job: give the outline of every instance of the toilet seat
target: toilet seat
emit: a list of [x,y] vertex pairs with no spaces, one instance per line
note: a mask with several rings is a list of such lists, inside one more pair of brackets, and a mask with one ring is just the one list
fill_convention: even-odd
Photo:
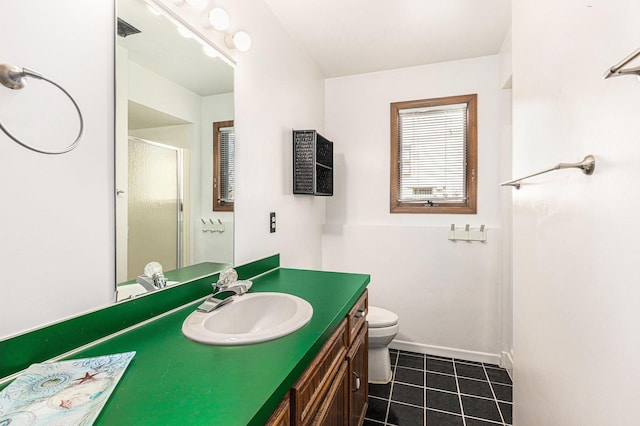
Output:
[[394,313],[385,309],[373,306],[368,306],[367,320],[369,324],[369,328],[380,328],[395,326],[398,322],[399,317]]

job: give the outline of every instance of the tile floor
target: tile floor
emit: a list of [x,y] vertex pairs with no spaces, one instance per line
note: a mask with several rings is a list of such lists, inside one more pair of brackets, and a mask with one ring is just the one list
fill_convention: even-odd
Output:
[[512,382],[506,370],[495,365],[400,351],[391,350],[391,361],[394,374],[393,381],[385,385],[369,384],[369,406],[364,425],[369,426],[393,425],[400,426],[481,426],[512,425]]

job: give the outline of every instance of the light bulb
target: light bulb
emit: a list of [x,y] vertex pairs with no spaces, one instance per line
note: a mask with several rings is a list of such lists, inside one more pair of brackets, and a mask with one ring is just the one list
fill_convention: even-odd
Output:
[[243,31],[239,31],[234,34],[232,38],[234,46],[240,51],[244,52],[248,51],[251,47],[252,42],[249,34]]
[[215,29],[219,31],[224,31],[228,29],[230,25],[230,18],[228,13],[224,9],[220,8],[214,8],[209,12],[208,17],[209,22],[213,27]]

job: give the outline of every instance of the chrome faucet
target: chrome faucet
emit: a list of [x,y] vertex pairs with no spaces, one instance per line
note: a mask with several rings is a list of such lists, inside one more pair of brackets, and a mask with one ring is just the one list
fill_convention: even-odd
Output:
[[[212,283],[213,290],[213,294],[204,301],[197,309],[197,311],[207,313],[211,312],[223,306],[232,302],[235,295],[242,296],[248,291],[248,286],[238,281],[230,284],[219,283]],[[233,294],[224,299],[219,299],[214,297],[225,293],[233,293]]]

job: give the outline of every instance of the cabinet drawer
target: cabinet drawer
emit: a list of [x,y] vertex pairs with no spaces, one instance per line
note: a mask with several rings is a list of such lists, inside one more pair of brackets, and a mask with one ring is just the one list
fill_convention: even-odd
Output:
[[267,421],[264,426],[290,426],[290,407],[289,396],[288,393],[281,402],[278,407]]
[[365,324],[366,320],[366,315],[368,311],[368,291],[366,288],[361,296],[350,311],[347,317],[348,321],[348,329],[349,335],[348,342],[350,346],[355,339],[357,334],[361,327]]
[[294,424],[302,425],[310,422],[318,409],[324,397],[328,392],[336,372],[345,358],[347,351],[347,320],[344,319],[305,372],[291,390],[291,402]]

